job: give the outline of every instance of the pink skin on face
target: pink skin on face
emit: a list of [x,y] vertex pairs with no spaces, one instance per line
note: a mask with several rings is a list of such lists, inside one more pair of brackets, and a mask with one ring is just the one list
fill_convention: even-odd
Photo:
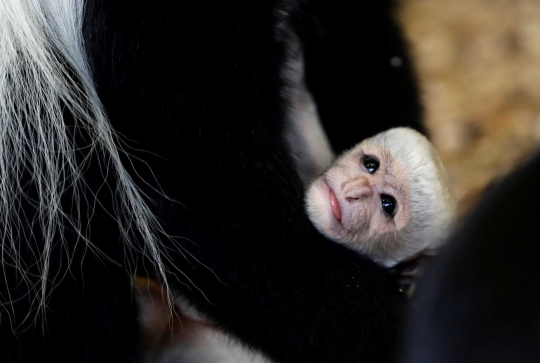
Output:
[[[451,220],[455,207],[450,194],[446,188],[448,184],[436,154],[428,140],[413,130],[399,129],[385,132],[365,140],[340,156],[326,172],[312,183],[305,196],[307,211],[310,219],[319,231],[333,241],[345,244],[386,267],[391,267],[412,257],[416,258],[441,245],[445,232],[451,225]],[[415,218],[415,223],[409,223],[411,218]]]
[[[315,181],[310,188],[307,195],[307,204],[310,217],[319,230],[330,238],[340,242],[356,244],[375,239],[379,236],[399,230],[405,227],[408,221],[408,209],[406,192],[407,186],[407,180],[399,165],[371,145],[364,144],[363,147],[357,147],[345,154],[322,176]],[[396,213],[393,217],[389,217],[383,213],[381,206],[381,198],[383,194],[393,196],[397,203]],[[380,169],[372,174],[363,166],[362,161],[365,155],[370,155],[381,161]]]

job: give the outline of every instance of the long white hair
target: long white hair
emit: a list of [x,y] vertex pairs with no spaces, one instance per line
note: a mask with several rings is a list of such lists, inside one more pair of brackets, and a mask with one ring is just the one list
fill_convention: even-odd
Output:
[[[74,206],[79,207],[78,199],[87,187],[81,176],[81,165],[75,159],[76,148],[64,121],[65,109],[73,116],[75,128],[83,129],[92,139],[89,152],[107,161],[106,170],[116,181],[116,195],[117,205],[112,212],[118,223],[127,248],[135,248],[147,253],[154,263],[158,273],[166,284],[163,250],[160,246],[159,234],[163,232],[156,218],[149,209],[139,190],[122,164],[120,157],[121,150],[117,137],[108,121],[95,89],[85,53],[82,35],[84,0],[1,0],[0,5],[0,223],[2,263],[9,258],[22,275],[31,290],[36,292],[35,301],[43,308],[54,280],[49,274],[51,250],[55,244],[67,242],[62,230],[67,227],[75,230],[86,246],[98,253],[89,237],[88,221],[83,221],[78,210],[62,211],[61,198],[66,189],[70,188]],[[22,199],[36,206],[36,220],[42,233],[39,251],[33,251],[41,274],[36,278],[27,274],[29,262],[21,259],[19,251],[27,233],[19,217]],[[33,201],[24,191],[22,175],[29,175],[38,195]],[[4,298],[0,303],[9,303],[10,296]],[[143,242],[136,242],[135,235],[140,235]]]

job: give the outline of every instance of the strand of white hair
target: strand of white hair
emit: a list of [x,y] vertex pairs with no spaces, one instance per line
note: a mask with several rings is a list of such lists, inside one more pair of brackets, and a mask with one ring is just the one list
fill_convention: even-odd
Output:
[[[63,116],[66,108],[74,118],[76,127],[82,129],[92,137],[91,152],[108,161],[104,172],[113,175],[117,182],[117,205],[112,212],[118,221],[126,246],[148,253],[166,286],[164,258],[158,237],[163,232],[156,218],[149,209],[139,190],[121,163],[119,142],[107,119],[94,87],[89,66],[86,60],[82,36],[83,0],[1,0],[0,5],[0,218],[2,266],[5,270],[4,260],[8,257],[24,277],[29,289],[36,292],[35,301],[42,312],[52,286],[56,281],[49,275],[51,250],[57,242],[68,243],[62,231],[67,227],[75,230],[87,247],[98,253],[89,237],[87,222],[80,219],[80,211],[63,211],[60,200],[67,187],[72,189],[74,206],[79,206],[77,199],[86,187],[81,175],[81,167],[75,159],[75,146],[66,126]],[[24,193],[21,178],[23,174],[30,175],[38,193],[37,200],[25,200],[35,205],[43,242],[40,251],[34,251],[40,272],[37,278],[26,275],[28,262],[21,259],[18,252],[25,233],[18,215],[21,200],[29,197]],[[134,235],[140,235],[143,242],[139,245]]]

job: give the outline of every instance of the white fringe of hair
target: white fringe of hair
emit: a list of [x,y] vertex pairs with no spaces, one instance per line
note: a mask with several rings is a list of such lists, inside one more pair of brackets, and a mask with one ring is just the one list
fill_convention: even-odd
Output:
[[[128,251],[134,248],[148,254],[167,289],[165,257],[158,235],[164,233],[156,218],[150,211],[139,190],[121,163],[119,142],[107,119],[94,87],[82,40],[82,25],[84,0],[1,0],[0,5],[0,219],[2,266],[5,270],[4,257],[8,257],[24,277],[30,291],[36,292],[37,310],[42,312],[57,277],[49,275],[51,250],[55,244],[67,242],[63,233],[64,227],[74,228],[87,247],[95,253],[99,253],[90,240],[87,221],[80,221],[80,211],[63,211],[59,200],[68,187],[73,191],[73,204],[79,209],[78,199],[86,187],[81,175],[82,171],[75,158],[75,147],[63,119],[63,109],[67,108],[74,117],[77,128],[83,129],[93,138],[90,153],[104,156],[108,162],[103,173],[111,173],[117,181],[117,204],[113,215],[118,221]],[[18,212],[23,198],[36,205],[38,222],[42,232],[43,246],[41,251],[34,251],[40,272],[37,278],[27,275],[28,267],[19,255],[20,244],[25,242],[24,233]],[[39,193],[38,200],[30,200],[24,192],[20,176],[28,173]],[[135,240],[137,232],[144,241],[140,246]],[[10,303],[10,296],[4,298],[3,304]]]
[[456,211],[456,200],[450,188],[445,168],[432,144],[420,133],[412,129],[404,127],[398,127],[378,134],[364,141],[378,145],[396,159],[406,171],[409,183],[410,209],[410,222],[406,229],[399,232],[399,238],[404,241],[399,245],[407,247],[408,251],[399,251],[404,255],[397,258],[387,265],[397,262],[402,258],[409,256],[413,252],[417,252],[428,246],[432,248],[440,247],[447,237],[454,222]]

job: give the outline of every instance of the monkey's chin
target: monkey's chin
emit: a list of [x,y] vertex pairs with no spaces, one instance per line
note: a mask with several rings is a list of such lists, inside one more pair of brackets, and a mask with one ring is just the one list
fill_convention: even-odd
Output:
[[306,203],[308,215],[311,221],[320,232],[329,238],[337,241],[341,240],[344,230],[343,226],[340,221],[341,217],[341,210],[336,197],[331,189],[325,181],[324,177],[321,177],[313,182],[306,193]]

